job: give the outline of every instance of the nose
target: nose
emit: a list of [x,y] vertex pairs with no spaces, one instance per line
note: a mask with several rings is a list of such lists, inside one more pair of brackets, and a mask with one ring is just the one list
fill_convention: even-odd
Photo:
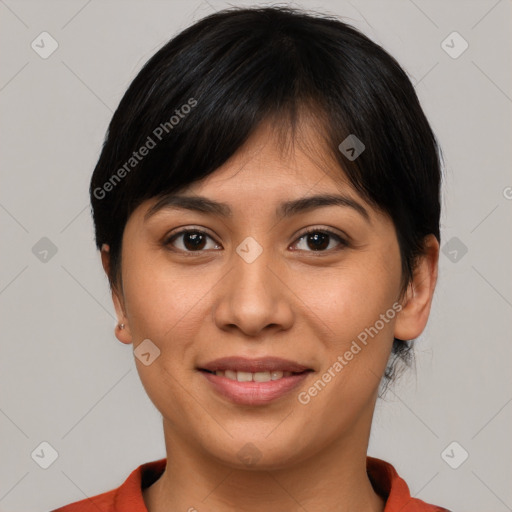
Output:
[[283,279],[284,275],[283,270],[269,257],[271,252],[265,249],[256,260],[249,263],[236,253],[233,254],[231,270],[227,273],[216,288],[216,294],[213,310],[214,322],[219,329],[226,331],[241,331],[245,336],[256,337],[268,334],[273,331],[278,332],[290,329],[294,321],[294,314],[292,300],[293,294]]

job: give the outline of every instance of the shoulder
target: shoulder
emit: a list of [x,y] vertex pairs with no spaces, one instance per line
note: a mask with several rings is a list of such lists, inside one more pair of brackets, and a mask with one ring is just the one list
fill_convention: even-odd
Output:
[[394,467],[389,463],[377,458],[367,457],[367,473],[376,492],[386,499],[384,512],[451,512],[446,509],[437,505],[429,504],[419,499],[412,497],[406,483],[398,474]]
[[160,477],[164,470],[166,465],[166,460],[165,458],[143,464],[132,471],[121,486],[106,492],[74,502],[54,510],[51,512],[147,512],[143,498],[142,490],[150,485]]

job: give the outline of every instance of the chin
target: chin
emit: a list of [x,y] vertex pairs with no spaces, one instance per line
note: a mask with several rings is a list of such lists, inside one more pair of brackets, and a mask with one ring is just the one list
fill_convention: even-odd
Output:
[[255,435],[236,435],[232,438],[226,439],[224,443],[219,443],[219,439],[203,440],[203,449],[220,462],[235,469],[260,470],[270,470],[283,469],[292,465],[307,457],[307,455],[298,451],[298,447],[304,444],[303,435],[295,438],[285,431],[280,436],[273,433],[269,437],[260,430],[255,430]]

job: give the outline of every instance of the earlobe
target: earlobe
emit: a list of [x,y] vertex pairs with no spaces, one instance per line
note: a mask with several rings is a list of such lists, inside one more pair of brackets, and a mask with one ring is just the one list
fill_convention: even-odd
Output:
[[439,243],[434,235],[428,235],[424,241],[425,252],[418,259],[413,278],[409,284],[402,306],[402,309],[397,317],[394,334],[395,338],[403,340],[411,340],[417,338],[423,331],[426,325],[429,316],[438,273]]
[[120,322],[116,324],[115,331],[115,335],[118,340],[125,344],[130,344],[132,343],[132,339],[131,334],[128,327],[125,323]]

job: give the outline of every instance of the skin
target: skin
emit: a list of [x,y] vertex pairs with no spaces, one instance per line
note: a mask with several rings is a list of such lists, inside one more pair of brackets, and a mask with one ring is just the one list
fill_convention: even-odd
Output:
[[[371,423],[379,386],[396,335],[400,339],[418,338],[427,323],[436,281],[439,246],[433,234],[425,238],[425,253],[405,294],[401,294],[400,252],[392,220],[366,203],[346,181],[332,178],[342,172],[333,162],[328,169],[297,148],[285,155],[276,146],[270,127],[263,125],[239,151],[213,174],[187,188],[186,195],[199,195],[228,204],[234,213],[228,218],[180,209],[162,210],[144,223],[144,215],[157,199],[147,200],[132,213],[124,229],[122,255],[122,286],[113,287],[112,295],[118,318],[127,327],[115,330],[118,340],[135,348],[148,337],[162,352],[148,367],[135,359],[144,389],[162,415],[168,463],[164,474],[142,494],[149,512],[179,511],[221,512],[384,510],[384,501],[373,489],[365,468]],[[296,361],[314,370],[300,388],[264,406],[238,406],[216,393],[196,367],[217,358],[234,355],[248,357],[275,356]],[[364,330],[397,302],[403,308],[306,406],[297,400],[298,393],[311,387]],[[358,201],[369,212],[369,222],[353,208],[338,206],[319,207],[284,219],[276,219],[275,210],[281,202],[321,193],[342,193]],[[319,252],[301,233],[309,226],[322,233],[326,228],[349,240],[347,247],[331,236],[328,247]],[[200,229],[210,235],[199,253],[184,235],[165,246],[165,239],[183,228]],[[248,264],[234,250],[248,235],[254,238],[264,250],[254,262]],[[238,455],[246,444],[251,442],[260,458],[249,467]],[[109,253],[107,244],[102,250],[102,264],[108,275]],[[315,132],[306,130],[309,140],[315,143]]]

